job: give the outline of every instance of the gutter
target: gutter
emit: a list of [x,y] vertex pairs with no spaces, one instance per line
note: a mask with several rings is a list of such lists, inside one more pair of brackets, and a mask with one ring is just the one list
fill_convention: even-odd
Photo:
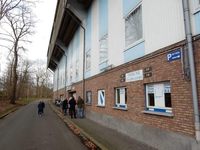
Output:
[[64,14],[65,9],[64,11],[63,6],[65,6],[68,1],[69,0],[58,0],[56,8],[56,12],[55,12],[53,24],[52,28],[51,35],[49,42],[48,50],[47,55],[47,68],[49,68],[50,58],[51,60],[53,50],[56,42],[57,36],[58,38],[58,33],[61,25]]
[[196,141],[199,142],[200,142],[200,119],[198,103],[197,85],[195,69],[195,65],[194,58],[192,40],[192,33],[191,29],[190,14],[189,4],[188,0],[182,0],[183,5],[184,21],[185,30],[186,38],[186,43],[188,51],[188,56],[190,71],[191,80],[192,92],[193,103],[194,113],[194,119],[195,131]]

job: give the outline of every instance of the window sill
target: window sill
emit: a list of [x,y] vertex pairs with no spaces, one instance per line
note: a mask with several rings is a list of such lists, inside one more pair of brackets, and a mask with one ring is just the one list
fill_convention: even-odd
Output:
[[194,10],[193,15],[194,15],[199,12],[200,12],[200,6],[199,6]]
[[106,108],[105,107],[105,106],[100,105],[96,105],[96,107]]
[[173,117],[174,115],[171,113],[155,112],[156,111],[141,111],[145,114],[149,114],[156,115],[169,117]]
[[111,107],[114,109],[126,111],[128,111],[128,109],[127,108],[115,107]]
[[131,44],[128,46],[126,46],[124,52],[127,51],[133,47],[137,46],[138,45],[143,42],[144,42],[144,38],[142,38],[138,40],[132,44]]
[[102,60],[100,63],[99,61],[99,65],[101,65],[105,63],[108,63],[108,59],[104,59],[106,60]]

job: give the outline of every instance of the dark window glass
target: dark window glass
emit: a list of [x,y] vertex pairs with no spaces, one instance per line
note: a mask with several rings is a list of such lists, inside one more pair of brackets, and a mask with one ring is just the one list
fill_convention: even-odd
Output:
[[125,87],[125,104],[127,104],[127,89]]
[[117,89],[117,102],[119,105],[120,101],[120,89]]
[[165,93],[165,107],[172,107],[171,100],[171,93]]
[[148,94],[149,106],[155,106],[155,102],[154,95],[153,93],[150,93]]

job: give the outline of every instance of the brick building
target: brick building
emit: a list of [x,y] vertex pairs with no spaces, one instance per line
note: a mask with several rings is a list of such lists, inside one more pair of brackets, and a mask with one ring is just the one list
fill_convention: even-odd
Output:
[[64,1],[58,0],[57,6],[48,52],[48,68],[54,71],[54,99],[58,98],[62,99],[72,94],[76,97],[79,96],[83,97],[86,103],[86,117],[114,129],[140,141],[150,145],[159,149],[171,150],[176,149],[186,150],[191,149],[199,149],[200,145],[199,117],[200,97],[200,0],[151,0],[70,0]]

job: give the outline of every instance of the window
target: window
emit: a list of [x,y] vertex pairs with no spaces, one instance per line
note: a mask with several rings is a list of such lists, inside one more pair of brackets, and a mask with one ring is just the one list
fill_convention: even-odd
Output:
[[87,91],[86,94],[86,104],[91,104],[92,102],[92,92],[91,91]]
[[102,63],[106,61],[107,61],[108,57],[108,46],[107,35],[103,37],[99,42],[100,46],[99,51],[99,59],[100,63]]
[[195,12],[198,12],[200,8],[200,0],[194,0],[194,4]]
[[98,106],[105,106],[105,90],[98,90]]
[[78,80],[79,76],[79,60],[76,60],[76,80]]
[[126,48],[129,47],[137,41],[143,38],[142,20],[142,7],[141,5],[139,6],[132,12],[126,17],[125,22],[125,44]]
[[72,82],[73,78],[73,67],[74,66],[70,65],[70,82]]
[[90,50],[86,52],[86,71],[90,71],[91,67],[91,50]]
[[123,87],[119,88],[116,88],[115,91],[115,107],[123,108],[127,108],[127,88]]
[[164,82],[166,83],[147,84],[146,87],[146,104],[147,110],[151,111],[168,113],[172,113],[171,93],[171,86],[169,82]]

